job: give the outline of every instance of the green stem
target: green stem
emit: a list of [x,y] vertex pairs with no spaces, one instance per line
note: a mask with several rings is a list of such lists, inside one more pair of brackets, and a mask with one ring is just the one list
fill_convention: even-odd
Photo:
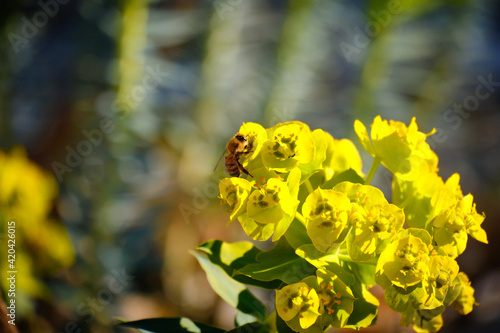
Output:
[[301,222],[304,226],[306,225],[306,221],[304,217],[298,212],[295,213],[295,218]]
[[377,169],[381,162],[381,160],[380,158],[376,156],[373,161],[371,167],[367,176],[364,183],[365,185],[369,185],[371,182],[377,170]]
[[315,190],[314,189],[312,185],[309,180],[310,179],[306,179],[304,183],[309,193],[311,193]]
[[352,260],[348,255],[339,253],[337,256],[341,262],[351,262],[361,264],[376,265],[378,260],[378,258],[374,258],[367,261],[357,262]]

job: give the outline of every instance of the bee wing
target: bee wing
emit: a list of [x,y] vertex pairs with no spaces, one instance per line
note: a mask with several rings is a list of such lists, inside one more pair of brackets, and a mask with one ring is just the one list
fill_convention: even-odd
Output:
[[220,164],[224,157],[227,151],[227,148],[222,154],[219,159],[214,169],[214,172],[216,172],[216,171],[220,165]]

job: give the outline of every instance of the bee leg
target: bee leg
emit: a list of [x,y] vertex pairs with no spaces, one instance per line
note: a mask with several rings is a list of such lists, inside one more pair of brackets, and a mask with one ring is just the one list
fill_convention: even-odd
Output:
[[238,160],[236,160],[239,170],[253,178],[253,177],[241,164]]

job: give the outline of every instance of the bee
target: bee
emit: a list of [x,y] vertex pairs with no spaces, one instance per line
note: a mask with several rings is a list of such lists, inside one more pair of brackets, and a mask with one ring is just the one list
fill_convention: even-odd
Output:
[[230,176],[235,177],[239,177],[242,172],[252,177],[253,177],[241,164],[239,160],[242,155],[246,155],[250,153],[252,146],[244,135],[238,133],[229,140],[227,144],[226,149],[220,158],[214,170],[215,171],[219,165],[223,157],[225,157],[225,167]]

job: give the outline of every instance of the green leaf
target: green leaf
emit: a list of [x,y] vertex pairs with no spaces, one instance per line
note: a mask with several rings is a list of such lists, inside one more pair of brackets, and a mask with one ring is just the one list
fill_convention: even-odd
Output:
[[350,262],[346,263],[349,267],[350,271],[354,274],[357,280],[361,282],[361,283],[370,287],[376,284],[375,279],[375,270],[376,266],[372,264],[366,263],[362,263]]
[[402,313],[406,311],[408,307],[417,308],[421,309],[428,299],[429,297],[428,293],[421,283],[407,288],[406,290],[397,286],[393,285],[386,290],[384,297],[386,304],[394,311]]
[[[375,252],[366,254],[362,252],[360,248],[355,244],[356,237],[356,233],[353,228],[346,239],[346,243],[349,256],[353,261],[361,262],[371,260],[376,256]],[[376,243],[376,237],[373,232],[370,231],[365,239],[372,240]],[[364,236],[367,233],[363,233]]]
[[330,261],[326,267],[327,270],[333,273],[339,277],[341,281],[345,283],[346,285],[350,287],[356,282],[355,280],[355,276],[350,272],[345,269],[345,268],[338,264]]
[[336,185],[344,181],[348,181],[352,183],[356,183],[363,184],[365,180],[352,169],[349,169],[335,176],[331,179],[322,185],[321,188],[326,189],[331,189]]
[[[297,255],[306,260],[311,264],[318,268],[325,268],[339,277],[339,279],[347,285],[350,286],[355,282],[355,276],[351,272],[347,270],[339,264],[339,257],[335,254],[329,253],[325,253],[321,252],[315,248],[313,244],[306,244],[296,249]],[[351,268],[347,267],[349,269]]]
[[392,310],[397,312],[404,313],[407,309],[411,308],[411,302],[410,304],[411,299],[410,294],[415,288],[414,286],[408,288],[408,290],[392,285],[392,286],[388,288],[384,294],[384,298],[386,303]]
[[196,322],[184,317],[179,318],[152,318],[129,322],[119,323],[118,326],[130,327],[148,331],[154,333],[182,333],[191,332],[196,333],[223,333],[225,330],[204,324]]
[[313,265],[318,268],[327,266],[329,262],[339,263],[337,254],[331,253],[325,253],[320,251],[312,244],[306,244],[297,248],[295,251],[297,255],[306,260]]
[[240,268],[251,262],[255,262],[255,257],[262,251],[256,247],[250,242],[245,241],[232,243],[228,243],[220,240],[212,240],[199,245],[197,249],[206,253],[209,260],[213,263],[219,265],[231,276],[232,270]]
[[377,298],[372,294],[368,290],[365,286],[359,283],[354,283],[351,287],[353,294],[356,299],[354,302],[354,307],[345,327],[359,330],[360,328],[364,328],[375,324],[377,318],[379,302]]
[[315,273],[316,268],[305,260],[296,255],[294,250],[283,236],[275,245],[271,250],[260,253],[257,257],[257,263],[249,264],[235,272],[235,277],[239,274],[245,275],[257,280],[266,281],[272,281],[277,279],[289,284],[298,282],[304,278]]
[[292,222],[284,236],[289,244],[294,248],[297,248],[305,244],[312,244],[312,242],[307,234],[306,226],[296,218]]
[[226,331],[226,333],[247,333],[245,332],[252,333],[269,333],[270,331],[268,326],[259,322],[253,322],[240,326],[239,326],[233,329]]
[[460,278],[457,276],[452,284],[453,285],[456,287],[452,287],[448,288],[446,296],[443,302],[444,307],[445,306],[448,306],[452,304],[456,299],[460,293],[461,288],[456,285],[459,285]]
[[197,249],[207,254],[207,258],[214,264],[222,268],[227,274],[237,281],[248,285],[252,285],[271,290],[278,288],[283,283],[279,280],[262,282],[264,281],[256,280],[244,275],[240,275],[234,276],[234,272],[248,264],[257,262],[256,256],[263,251],[256,247],[250,242],[245,241],[232,243],[224,242],[220,240],[211,240],[198,246]]
[[256,323],[257,318],[251,315],[244,313],[240,311],[237,311],[234,321],[235,327],[237,327],[248,324],[249,323]]
[[266,316],[266,310],[264,306],[247,288],[242,284],[229,277],[225,271],[220,267],[210,262],[208,258],[197,253],[193,253],[206,273],[209,282],[213,290],[224,300],[229,304],[244,313],[254,316],[260,320],[264,320]]
[[280,333],[294,333],[294,332],[286,323],[281,317],[277,315],[276,318],[276,324],[277,332]]

